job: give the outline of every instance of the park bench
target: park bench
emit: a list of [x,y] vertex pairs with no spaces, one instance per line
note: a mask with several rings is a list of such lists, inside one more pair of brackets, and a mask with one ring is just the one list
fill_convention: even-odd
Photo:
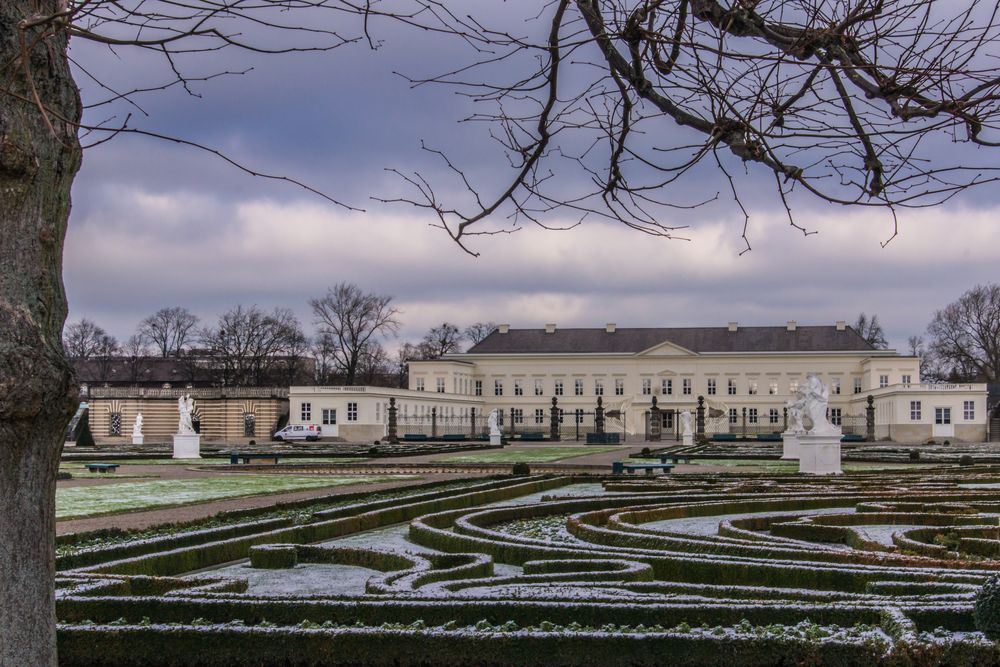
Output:
[[586,444],[620,444],[620,438],[621,434],[617,432],[609,433],[604,433],[588,432],[586,435]]
[[783,440],[781,433],[762,433],[757,435],[757,441],[775,442],[779,442]]
[[733,441],[737,440],[737,435],[732,433],[716,433],[718,434],[713,434],[711,439],[714,441]]
[[544,432],[539,431],[537,432],[524,432],[518,435],[518,439],[524,441],[541,441],[545,440]]
[[445,434],[441,436],[441,441],[463,441],[469,438],[464,434]]
[[862,442],[867,441],[865,437],[859,434],[846,434],[841,437],[841,442]]
[[406,441],[426,441],[430,438],[425,434],[404,434],[401,438],[401,440]]
[[98,463],[87,463],[83,465],[92,473],[114,473],[119,466],[119,464]]
[[244,464],[250,464],[251,460],[257,459],[260,460],[269,460],[278,465],[279,456],[276,454],[269,454],[263,453],[259,454],[241,453],[230,453],[230,464],[234,465],[241,462]]
[[665,474],[670,472],[674,465],[663,462],[658,464],[652,463],[627,463],[623,461],[616,461],[612,463],[612,474],[621,474],[626,473],[631,474],[638,470],[644,470],[648,475],[652,475],[655,470],[660,470]]

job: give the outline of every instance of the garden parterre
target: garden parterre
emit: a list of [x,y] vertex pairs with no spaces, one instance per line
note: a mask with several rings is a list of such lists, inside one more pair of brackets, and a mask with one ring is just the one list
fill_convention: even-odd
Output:
[[311,506],[308,515],[243,514],[238,521],[104,545],[93,543],[60,556],[57,599],[61,664],[147,665],[368,664],[638,665],[642,664],[739,665],[1000,665],[997,646],[979,631],[973,609],[980,588],[1000,567],[1000,469],[968,467],[912,471],[884,471],[831,478],[778,475],[703,474],[653,478],[538,476],[490,479],[457,486],[427,485],[406,495]]

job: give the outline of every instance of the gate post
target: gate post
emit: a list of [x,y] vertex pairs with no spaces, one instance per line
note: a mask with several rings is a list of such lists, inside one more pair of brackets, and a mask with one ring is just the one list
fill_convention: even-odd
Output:
[[696,438],[699,440],[704,439],[705,435],[705,417],[704,396],[698,396],[696,414]]
[[431,415],[431,437],[436,439],[437,435],[437,413],[436,406],[432,406]]
[[783,409],[783,432],[786,432],[788,429],[788,409],[786,405]]
[[657,399],[654,395],[651,400],[652,405],[649,412],[649,420],[648,437],[649,441],[659,442],[661,438],[662,419],[661,414],[661,410],[657,404]]
[[[604,411],[602,397],[598,396],[597,401],[597,405],[595,411],[595,430],[598,435],[603,435],[605,431]],[[601,440],[600,436],[597,440]]]
[[389,397],[388,417],[387,434],[386,440],[390,444],[399,444],[397,429],[397,410],[395,397]]
[[869,442],[875,442],[875,414],[874,399],[872,395],[867,395],[866,418],[866,440]]
[[742,438],[746,440],[747,434],[747,408],[745,405],[742,409]]
[[552,403],[550,421],[550,441],[560,441],[559,411],[557,398],[553,396],[552,399]]
[[470,437],[474,439],[478,437],[476,430],[476,410],[473,406],[470,410]]

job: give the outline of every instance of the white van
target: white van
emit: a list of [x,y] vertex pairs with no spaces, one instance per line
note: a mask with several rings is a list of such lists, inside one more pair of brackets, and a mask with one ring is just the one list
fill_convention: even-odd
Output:
[[322,435],[322,426],[311,424],[296,424],[294,425],[289,425],[274,433],[273,440],[277,441],[296,440],[317,441]]

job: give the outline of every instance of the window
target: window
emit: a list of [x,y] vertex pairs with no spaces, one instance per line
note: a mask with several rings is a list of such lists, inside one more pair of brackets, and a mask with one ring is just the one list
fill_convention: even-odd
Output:
[[494,396],[503,396],[503,382],[500,380],[494,380]]
[[615,395],[620,396],[624,395],[624,380],[619,378],[620,379],[615,379]]
[[564,415],[564,410],[560,408],[558,408],[558,421],[561,425],[563,423]]
[[967,421],[971,421],[975,419],[975,401],[963,401],[963,419]]
[[584,381],[581,379],[576,379],[574,382],[574,395],[578,396],[582,396],[584,392]]
[[244,413],[244,437],[253,437],[256,435],[255,430],[255,415],[252,413]]
[[907,374],[905,374],[901,376],[901,383],[906,386],[910,385],[911,383],[912,376]]
[[514,379],[514,396],[523,396],[523,385],[522,380],[518,379]]
[[642,395],[651,395],[652,391],[651,380],[647,378],[642,380]]
[[780,417],[779,410],[776,408],[770,408],[769,411],[769,424],[773,425],[779,423]]
[[769,394],[772,395],[776,395],[778,392],[778,385],[777,381],[770,381],[769,386]]
[[352,422],[358,421],[358,402],[347,402],[347,421]]
[[758,424],[758,408],[749,408],[748,411],[748,423],[753,424]]
[[604,388],[602,380],[595,380],[595,396],[604,396]]
[[942,425],[951,424],[951,408],[945,407],[935,408],[935,424]]
[[830,388],[831,393],[837,395],[841,394],[841,383],[840,379],[831,379]]
[[707,395],[716,395],[716,381],[713,377],[707,380]]
[[793,394],[797,392],[798,390],[799,383],[797,380],[793,380],[789,382],[789,393]]
[[322,425],[337,425],[337,409],[322,409]]
[[436,385],[436,389],[437,393],[445,393],[445,378],[437,378]]
[[423,377],[419,377],[415,379],[415,390],[420,391],[425,391],[425,381]]
[[853,393],[858,394],[862,393],[862,379],[859,377],[855,377],[853,380]]
[[534,418],[535,424],[544,424],[545,418],[545,410],[540,408],[534,410]]
[[729,408],[729,424],[738,424],[739,420],[738,412],[736,408]]
[[830,408],[830,421],[832,425],[838,426],[842,425],[842,408]]
[[910,421],[918,421],[922,419],[922,405],[921,401],[910,401]]
[[482,380],[474,380],[474,392],[475,396],[483,396],[483,384]]
[[564,392],[563,389],[563,380],[556,380],[554,384],[554,392],[556,396],[562,396]]
[[672,379],[663,379],[661,383],[661,395],[672,395],[673,391]]
[[684,378],[682,381],[682,393],[685,395],[690,395],[692,392],[692,382],[690,378]]
[[524,421],[523,416],[523,410],[519,408],[512,408],[511,411],[512,420],[514,424],[523,424]]
[[535,379],[534,384],[534,394],[537,396],[543,396],[543,381],[540,379]]
[[110,423],[109,427],[111,436],[121,436],[122,417],[120,412],[114,412],[110,414]]
[[305,402],[300,404],[300,421],[307,422],[311,421],[311,403]]
[[584,411],[580,408],[577,408],[574,415],[576,424],[582,424],[583,422]]
[[751,380],[748,385],[748,393],[751,395],[756,395],[758,392],[758,382],[755,380]]
[[736,381],[730,378],[727,382],[727,395],[736,395]]
[[879,375],[879,388],[883,388],[888,387],[889,383],[889,375]]

